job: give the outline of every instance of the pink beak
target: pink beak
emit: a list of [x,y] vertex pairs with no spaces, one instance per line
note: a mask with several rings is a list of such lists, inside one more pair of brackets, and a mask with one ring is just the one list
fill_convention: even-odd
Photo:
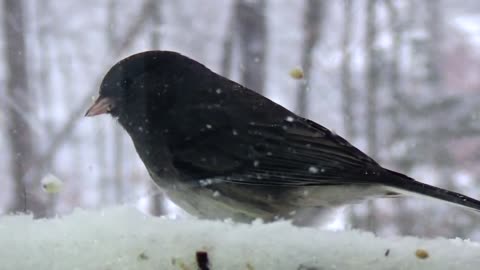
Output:
[[89,117],[107,113],[109,113],[114,104],[113,100],[110,98],[103,97],[99,97],[94,103],[87,111],[85,115],[85,117]]

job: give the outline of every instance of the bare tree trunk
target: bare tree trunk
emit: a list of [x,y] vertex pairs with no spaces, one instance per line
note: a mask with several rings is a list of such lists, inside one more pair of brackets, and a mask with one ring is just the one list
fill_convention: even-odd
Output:
[[26,17],[22,0],[3,0],[4,13],[3,20],[5,49],[7,88],[7,96],[21,111],[15,109],[10,105],[7,110],[8,128],[8,139],[10,147],[10,152],[11,162],[10,167],[13,180],[14,193],[14,199],[9,208],[10,211],[18,212],[25,211],[32,211],[36,217],[45,215],[45,208],[43,203],[39,201],[32,203],[29,202],[36,194],[28,194],[32,185],[32,180],[27,173],[32,166],[35,158],[35,149],[32,139],[32,130],[27,121],[33,111],[32,96],[28,87],[29,76],[27,68],[27,56],[25,36],[26,35],[25,24]]
[[301,64],[304,72],[305,79],[302,84],[299,85],[296,110],[300,115],[307,116],[308,110],[308,84],[309,86],[312,70],[312,65],[313,51],[320,34],[319,32],[321,28],[321,21],[324,9],[325,9],[324,5],[325,1],[313,0],[308,0],[305,6],[303,28],[304,26],[304,37],[301,60]]
[[[105,129],[104,123],[96,121],[95,125],[99,131],[95,137],[96,141],[95,143],[98,144],[96,157],[100,169],[101,167],[98,185],[99,198],[99,205],[107,205],[113,202],[114,199],[112,195],[113,193],[112,188],[114,179],[111,176],[111,171],[108,162],[110,154],[108,144],[112,144],[112,141]],[[110,47],[112,47],[119,40],[114,30],[116,23],[116,15],[117,1],[113,0],[110,0],[107,5],[106,14],[107,22],[105,32],[107,37],[107,41]]]
[[[50,0],[46,0],[41,3],[36,3],[36,11],[37,21],[39,21],[37,30],[38,44],[38,58],[40,63],[49,63],[51,52],[49,44],[49,34],[52,30],[52,23],[48,19],[52,12]],[[51,106],[52,102],[50,84],[50,65],[40,65],[37,75],[36,81],[38,81],[37,89],[41,92],[38,102],[39,109],[48,110]],[[53,125],[47,121],[45,130],[51,130]]]
[[351,42],[352,28],[352,21],[353,17],[352,10],[352,0],[344,0],[344,24],[342,38],[342,50],[341,77],[342,99],[342,111],[345,131],[345,135],[347,139],[353,139],[355,136],[355,121],[353,112],[354,104],[354,94],[352,86],[351,66],[351,54],[349,48]]
[[377,143],[378,145],[377,132],[377,104],[378,72],[375,48],[374,44],[376,37],[376,28],[375,24],[376,18],[376,14],[375,10],[376,0],[368,0],[367,3],[366,39],[365,43],[366,55],[366,67],[367,71],[366,78],[367,102],[366,106],[367,116],[367,145],[369,155],[374,158],[378,155]]
[[160,48],[161,40],[161,33],[160,29],[162,25],[162,7],[163,1],[161,0],[156,0],[153,5],[152,8],[154,9],[152,15],[151,20],[152,30],[150,36],[150,41],[151,47],[155,49],[159,49]]
[[[51,0],[45,0],[41,2],[35,2],[34,6],[36,13],[36,40],[38,40],[38,48],[35,57],[40,64],[35,73],[30,77],[35,77],[31,80],[35,86],[35,92],[39,93],[35,102],[38,111],[49,112],[52,107],[52,103],[54,95],[51,85],[51,65],[45,64],[43,63],[50,63],[52,51],[50,47],[51,35],[54,31],[53,26]],[[54,216],[57,202],[58,200],[58,196],[49,195],[45,204],[47,210],[46,215],[49,216]],[[54,125],[53,120],[44,121],[43,128],[46,134],[40,138],[43,140],[48,140],[51,135],[51,131]]]
[[100,170],[99,182],[97,184],[99,195],[99,200],[98,204],[101,206],[105,205],[111,202],[111,193],[109,188],[111,185],[111,180],[109,176],[108,153],[108,148],[107,144],[111,143],[111,140],[109,140],[107,132],[106,132],[104,123],[98,121],[95,125],[98,131],[97,135],[95,136],[96,142],[98,145],[96,148],[97,153],[96,157]]
[[436,93],[442,90],[442,76],[441,65],[440,61],[442,48],[441,47],[443,37],[442,32],[443,25],[442,6],[442,0],[429,0],[425,1],[429,15],[426,23],[427,31],[429,32],[429,36],[427,52],[428,56],[427,65],[428,71],[428,77],[427,79],[432,86],[432,90]]
[[[111,189],[113,186],[113,198],[115,203],[121,203],[123,200],[125,181],[123,171],[123,165],[125,160],[124,153],[124,148],[123,133],[120,128],[115,128],[113,132],[113,139],[111,142],[113,146],[113,150],[110,154],[114,157],[112,158],[113,163],[111,167],[113,170],[113,178],[108,177],[108,185]],[[114,49],[118,44],[118,34],[116,30],[117,20],[117,2],[114,0],[110,0],[108,4],[107,16],[108,20],[107,27],[108,27],[106,32],[107,36],[107,40],[110,48]],[[107,149],[103,149],[99,151],[104,151]]]
[[238,36],[238,41],[240,49],[240,57],[242,62],[241,73],[241,82],[247,87],[260,93],[264,92],[265,72],[266,36],[266,24],[265,17],[266,1],[264,0],[251,1],[247,0],[236,0],[235,17],[237,20],[236,24]]
[[235,10],[232,10],[230,17],[229,19],[228,17],[228,24],[225,31],[225,34],[223,42],[223,47],[221,63],[221,72],[223,76],[229,77],[231,74],[233,51],[233,41],[234,37],[233,33],[235,32],[236,25],[236,21]]
[[391,120],[394,124],[393,128],[394,130],[391,142],[394,142],[399,140],[404,139],[406,130],[403,126],[404,126],[399,118],[401,113],[400,111],[401,107],[400,100],[405,100],[401,97],[400,88],[400,58],[402,38],[402,34],[401,23],[398,15],[398,11],[394,4],[392,0],[387,0],[389,1],[385,1],[388,11],[389,15],[390,27],[393,37],[392,51],[392,55],[390,65],[390,71],[389,84],[392,95],[397,103],[393,105]]
[[[367,153],[375,159],[378,153],[377,124],[377,104],[378,72],[376,56],[374,45],[376,37],[376,28],[375,24],[376,20],[376,12],[375,8],[376,4],[376,0],[367,0],[366,29],[365,50],[366,48],[366,67],[367,71],[366,78],[367,102],[366,101],[367,123]],[[376,210],[373,202],[368,202],[369,213],[367,219],[367,228],[375,233],[377,225],[377,219]]]
[[[114,134],[112,143],[114,147],[112,152],[113,158],[112,171],[113,179],[108,180],[113,184],[114,197],[115,203],[119,203],[123,202],[123,199],[125,187],[125,182],[123,170],[123,164],[125,163],[124,150],[124,142],[123,138],[124,134],[122,129],[116,126],[114,129]],[[116,17],[117,3],[115,0],[110,0],[109,4],[108,13],[108,24],[107,35],[108,43],[110,48],[115,49],[118,45],[118,34],[116,31],[117,15]],[[128,36],[125,38],[129,38]]]
[[109,179],[111,180],[114,186],[114,195],[115,203],[122,203],[125,189],[125,180],[123,170],[123,166],[125,162],[124,149],[124,142],[123,138],[124,134],[123,130],[120,127],[116,126],[114,130],[114,137],[113,141],[114,149],[112,152],[113,156],[113,179]]

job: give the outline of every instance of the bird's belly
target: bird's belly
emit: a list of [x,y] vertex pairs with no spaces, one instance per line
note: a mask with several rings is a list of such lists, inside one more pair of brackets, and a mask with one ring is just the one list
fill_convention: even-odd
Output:
[[386,192],[382,186],[376,185],[353,185],[294,187],[264,187],[245,185],[227,185],[214,185],[207,187],[190,187],[176,185],[174,189],[167,189],[167,194],[172,201],[189,213],[199,217],[211,219],[231,219],[238,222],[250,222],[257,218],[267,221],[272,221],[281,218],[289,219],[298,210],[315,207],[334,207],[346,204],[355,203],[365,199],[384,196]]
[[268,221],[274,220],[278,215],[277,211],[273,211],[270,208],[266,209],[261,205],[257,205],[248,198],[233,198],[226,194],[216,189],[206,188],[200,188],[190,189],[187,191],[177,189],[166,190],[167,196],[176,204],[188,213],[198,217],[212,219],[231,219],[237,222],[250,222],[258,218]]

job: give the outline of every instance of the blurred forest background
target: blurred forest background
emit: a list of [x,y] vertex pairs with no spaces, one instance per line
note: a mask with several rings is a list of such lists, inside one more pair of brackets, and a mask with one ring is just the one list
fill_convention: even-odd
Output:
[[[108,116],[85,120],[84,114],[98,90],[99,82],[109,67],[122,58],[137,52],[150,49],[166,49],[181,52],[205,64],[216,72],[241,82],[281,104],[334,130],[389,168],[404,172],[419,180],[480,198],[480,0],[341,0],[323,1],[257,0],[201,1],[179,0],[95,0],[73,1],[47,0],[2,0],[0,14],[0,214],[29,211],[40,217],[69,213],[73,208],[98,208],[122,203],[133,204],[154,215],[163,215],[172,209],[159,191],[154,188],[126,133]],[[460,236],[480,240],[480,216],[446,204],[418,199],[382,199],[347,207],[340,215],[342,223],[350,227],[371,230],[381,235]],[[42,191],[41,178],[50,173],[64,181],[63,189],[56,195]],[[295,80],[288,73],[296,67],[302,67],[305,79]]]

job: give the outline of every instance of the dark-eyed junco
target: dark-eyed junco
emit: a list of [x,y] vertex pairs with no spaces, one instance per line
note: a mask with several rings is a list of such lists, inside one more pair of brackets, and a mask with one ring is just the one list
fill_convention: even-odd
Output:
[[407,176],[384,168],[371,158],[342,138],[317,123],[299,116],[261,95],[213,72],[203,65],[178,53],[166,51],[148,51],[133,55],[117,63],[108,71],[101,84],[99,97],[87,112],[86,117],[107,113],[115,117],[131,137],[137,151],[154,181],[176,203],[190,213],[207,218],[228,218],[246,222],[259,217],[269,222],[279,217],[288,218],[292,212],[305,208],[338,206],[369,198],[413,194],[439,199],[474,210],[480,210],[480,202],[463,195],[418,182]]

